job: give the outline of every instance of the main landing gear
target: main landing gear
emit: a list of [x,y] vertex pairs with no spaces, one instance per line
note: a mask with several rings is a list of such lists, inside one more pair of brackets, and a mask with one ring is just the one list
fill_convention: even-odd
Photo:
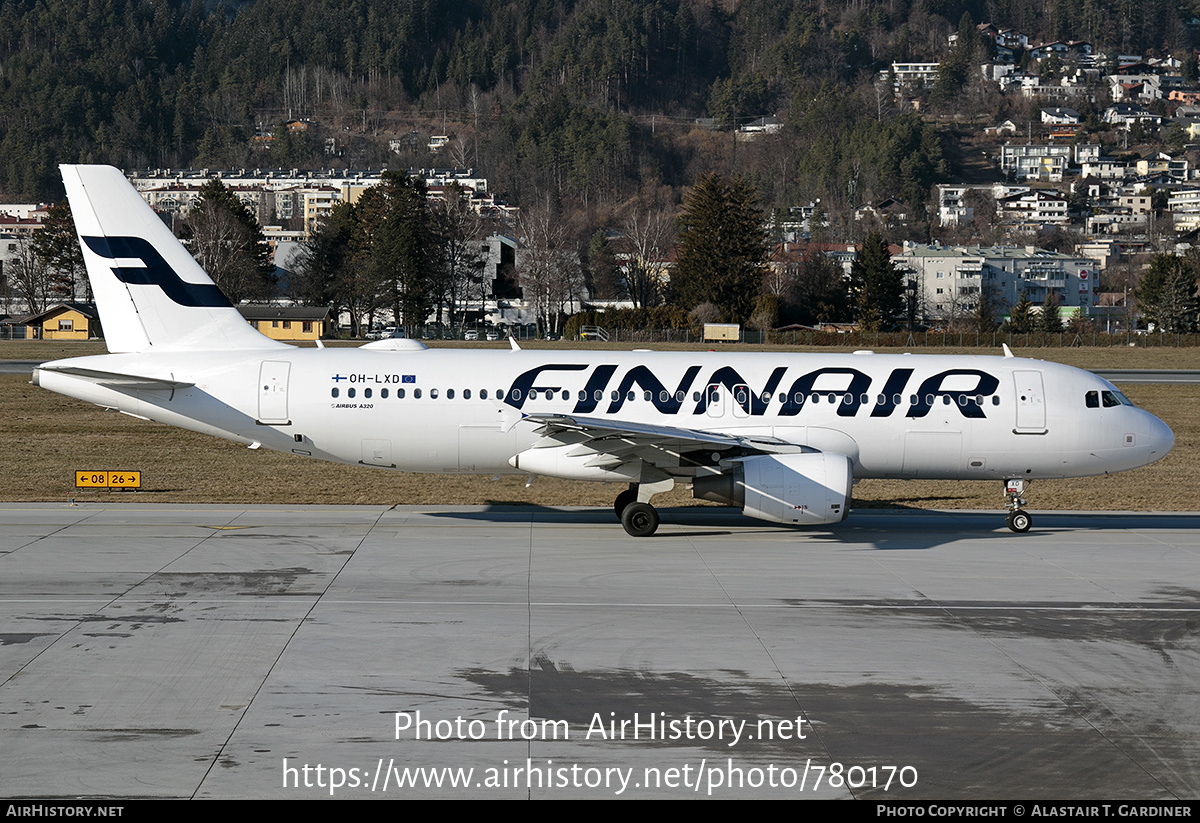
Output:
[[646,537],[654,534],[660,523],[658,512],[649,502],[654,495],[673,488],[674,480],[670,478],[653,483],[632,483],[629,488],[618,495],[614,503],[614,511],[628,535],[636,537]]
[[1012,532],[1023,533],[1030,530],[1032,523],[1032,516],[1022,508],[1027,502],[1021,496],[1028,484],[1023,479],[1010,479],[1005,481],[1005,505],[1008,512],[1005,523]]

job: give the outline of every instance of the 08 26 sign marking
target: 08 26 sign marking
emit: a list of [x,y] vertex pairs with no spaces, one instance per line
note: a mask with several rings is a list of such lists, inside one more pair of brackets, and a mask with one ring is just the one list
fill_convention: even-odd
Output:
[[141,471],[80,471],[76,470],[75,475],[75,487],[80,488],[118,488],[141,489]]

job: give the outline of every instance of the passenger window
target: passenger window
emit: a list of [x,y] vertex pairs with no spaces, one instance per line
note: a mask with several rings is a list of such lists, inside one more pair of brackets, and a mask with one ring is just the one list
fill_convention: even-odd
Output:
[[438,389],[434,388],[430,390],[430,399],[437,399],[439,394]]
[[1085,398],[1085,403],[1087,408],[1099,408],[1099,397],[1098,392],[1093,390],[1086,393]]
[[415,390],[414,388],[414,399],[420,399],[422,396],[422,391],[420,388],[416,388]]
[[331,395],[333,398],[337,398],[339,395],[339,390],[337,387],[333,387],[335,388],[332,388]]
[[488,390],[483,388],[480,392],[480,398],[485,400],[488,399]]
[[385,388],[381,390],[381,398],[386,400],[389,396],[389,389]]
[[404,399],[406,394],[406,390],[402,388],[397,390],[397,399]]
[[450,400],[454,399],[455,394],[455,390],[451,389],[447,389],[447,399],[451,399]]
[[471,390],[466,388],[463,392],[463,398],[467,400],[471,399]]
[[368,399],[372,397],[372,389],[367,387],[364,391],[364,397]]
[[348,391],[348,397],[350,398],[354,398],[356,394],[356,390],[353,388],[349,388]]

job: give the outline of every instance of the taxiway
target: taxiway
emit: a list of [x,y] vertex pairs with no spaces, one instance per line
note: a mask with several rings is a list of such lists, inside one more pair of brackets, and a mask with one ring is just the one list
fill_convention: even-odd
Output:
[[[523,507],[294,507],[93,504],[0,504],[0,796],[217,798],[556,797],[758,797],[1160,799],[1200,798],[1200,514],[1036,513],[1032,532],[1013,535],[997,512],[857,511],[839,526],[801,531],[770,526],[712,507],[668,510],[654,539],[628,539],[609,511]],[[651,722],[679,721],[677,738],[651,737]]]

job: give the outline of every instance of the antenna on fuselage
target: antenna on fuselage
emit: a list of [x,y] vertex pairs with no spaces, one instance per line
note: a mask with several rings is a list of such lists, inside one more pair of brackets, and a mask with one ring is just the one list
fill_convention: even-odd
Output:
[[1005,358],[1013,358],[1014,356],[1006,343],[1002,343],[1002,347],[1004,354]]
[[520,351],[521,349],[516,340],[510,335],[508,339],[509,339],[511,350],[516,351]]

